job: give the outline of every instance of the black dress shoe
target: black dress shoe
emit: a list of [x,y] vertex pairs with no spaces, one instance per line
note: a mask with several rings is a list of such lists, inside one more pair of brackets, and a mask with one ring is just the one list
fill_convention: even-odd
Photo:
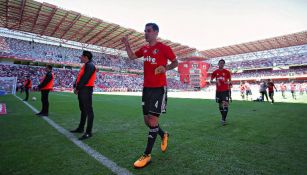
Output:
[[82,129],[77,128],[77,129],[69,131],[72,133],[83,133],[84,130]]
[[91,133],[85,133],[81,138],[80,136],[79,140],[84,140],[89,138],[93,136],[92,135]]
[[41,113],[39,114],[37,115],[42,117],[43,116],[49,117],[48,116],[48,114],[46,113]]
[[43,113],[40,112],[38,113],[34,114],[36,115],[41,115]]

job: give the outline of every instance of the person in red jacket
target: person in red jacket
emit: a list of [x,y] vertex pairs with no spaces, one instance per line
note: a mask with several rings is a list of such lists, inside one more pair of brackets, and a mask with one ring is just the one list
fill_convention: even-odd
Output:
[[41,98],[42,106],[42,110],[38,113],[35,115],[42,116],[48,116],[49,114],[49,99],[48,101],[49,92],[53,89],[54,81],[54,76],[52,72],[52,67],[51,65],[47,65],[46,68],[46,74],[41,82],[38,86],[38,88],[41,92]]
[[26,94],[26,96],[24,100],[22,101],[27,101],[29,96],[29,91],[32,87],[32,79],[31,81],[30,76],[27,76],[27,78],[25,82],[24,81],[24,86]]
[[[159,125],[159,118],[160,114],[166,112],[167,90],[167,86],[166,71],[176,68],[178,66],[178,62],[174,53],[170,47],[156,40],[159,32],[159,28],[157,24],[153,23],[147,23],[145,26],[145,39],[148,44],[141,47],[135,52],[132,51],[130,44],[128,40],[128,36],[121,39],[124,44],[129,58],[132,60],[143,57],[144,59],[144,80],[142,98],[143,115],[145,123],[149,128],[149,132],[148,136],[147,145],[143,155],[136,161],[134,163],[134,168],[141,168],[146,166],[151,160],[151,152],[157,136],[159,134],[162,140],[161,147],[161,151],[165,152],[167,148],[168,137],[169,137],[168,133],[163,131]],[[169,60],[171,63],[167,64]]]
[[220,59],[218,63],[219,67],[218,69],[214,71],[211,75],[211,79],[210,83],[212,83],[215,78],[216,82],[216,102],[219,103],[219,109],[221,113],[222,117],[221,121],[222,125],[225,125],[226,123],[226,118],[227,116],[229,103],[230,95],[229,91],[230,91],[231,77],[231,72],[226,69],[224,69],[225,61],[226,60]]
[[85,124],[87,119],[87,126],[86,131],[83,136],[78,139],[82,140],[87,139],[91,137],[92,137],[92,130],[93,124],[94,114],[92,106],[92,100],[93,88],[95,84],[96,76],[96,68],[92,60],[92,53],[88,51],[83,51],[83,53],[81,57],[80,58],[81,62],[84,63],[79,72],[78,76],[74,85],[74,93],[78,96],[79,106],[81,113],[80,122],[78,128],[69,132],[76,133],[83,133]]
[[269,97],[272,101],[273,104],[274,102],[274,87],[277,93],[277,89],[275,85],[271,80],[272,79],[268,79],[268,81],[267,86],[268,84]]

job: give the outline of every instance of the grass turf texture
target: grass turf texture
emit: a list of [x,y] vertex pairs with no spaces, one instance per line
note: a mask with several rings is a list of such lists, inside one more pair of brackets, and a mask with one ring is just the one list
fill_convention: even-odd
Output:
[[[220,126],[220,115],[217,104],[213,100],[183,99],[168,98],[168,113],[160,117],[160,125],[170,133],[169,148],[165,154],[160,151],[161,140],[158,135],[152,154],[152,163],[144,169],[133,169],[133,163],[143,152],[146,146],[148,130],[144,125],[141,107],[141,97],[106,95],[93,95],[93,105],[95,114],[93,134],[92,138],[84,142],[91,147],[134,174],[303,174],[307,172],[307,111],[306,104],[298,103],[274,103],[276,104],[239,101],[231,103],[227,126]],[[12,96],[0,97],[0,102],[6,102],[8,115],[0,116],[0,156],[0,174],[111,174],[113,173],[81,150],[32,112],[29,108],[16,98]],[[51,93],[49,97],[50,105],[50,118],[60,125],[68,130],[77,128],[80,113],[76,96],[68,93]],[[28,102],[40,111],[40,93],[32,93],[38,100]]]

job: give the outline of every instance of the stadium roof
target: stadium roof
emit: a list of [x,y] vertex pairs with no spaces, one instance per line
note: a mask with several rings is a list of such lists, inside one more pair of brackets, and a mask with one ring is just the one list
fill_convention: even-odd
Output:
[[[19,31],[33,33],[39,35],[52,37],[89,44],[120,50],[124,50],[124,46],[121,41],[121,38],[126,35],[130,35],[129,39],[133,50],[135,50],[142,45],[146,44],[144,38],[144,33],[138,32],[132,29],[126,28],[119,25],[104,21],[101,19],[86,16],[76,12],[63,9],[51,4],[38,2],[31,0],[0,0],[0,27],[6,28]],[[194,53],[196,49],[182,44],[159,38],[160,41],[170,46],[178,57],[180,57]]]
[[307,31],[304,31],[300,32],[287,35],[280,36],[266,39],[255,41],[239,44],[222,47],[218,48],[205,50],[201,51],[201,53],[204,57],[208,59],[213,58],[227,56],[243,54],[247,53],[263,51],[282,48],[307,44]]

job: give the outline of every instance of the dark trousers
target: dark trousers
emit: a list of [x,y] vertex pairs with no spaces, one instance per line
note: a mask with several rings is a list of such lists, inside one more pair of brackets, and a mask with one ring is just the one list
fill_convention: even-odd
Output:
[[79,126],[78,128],[83,130],[85,125],[86,120],[87,118],[87,124],[86,133],[92,133],[93,122],[94,116],[92,105],[92,99],[93,87],[83,87],[83,88],[79,90],[78,94],[79,106],[81,113],[80,121]]
[[25,90],[26,96],[24,100],[27,101],[29,96],[29,88],[25,88]]
[[49,112],[49,103],[48,98],[50,90],[41,90],[41,96],[42,108],[41,113],[46,114],[50,113]]
[[261,94],[262,101],[264,101],[264,97],[265,95],[267,102],[268,100],[268,96],[266,91],[262,91],[260,92]]

